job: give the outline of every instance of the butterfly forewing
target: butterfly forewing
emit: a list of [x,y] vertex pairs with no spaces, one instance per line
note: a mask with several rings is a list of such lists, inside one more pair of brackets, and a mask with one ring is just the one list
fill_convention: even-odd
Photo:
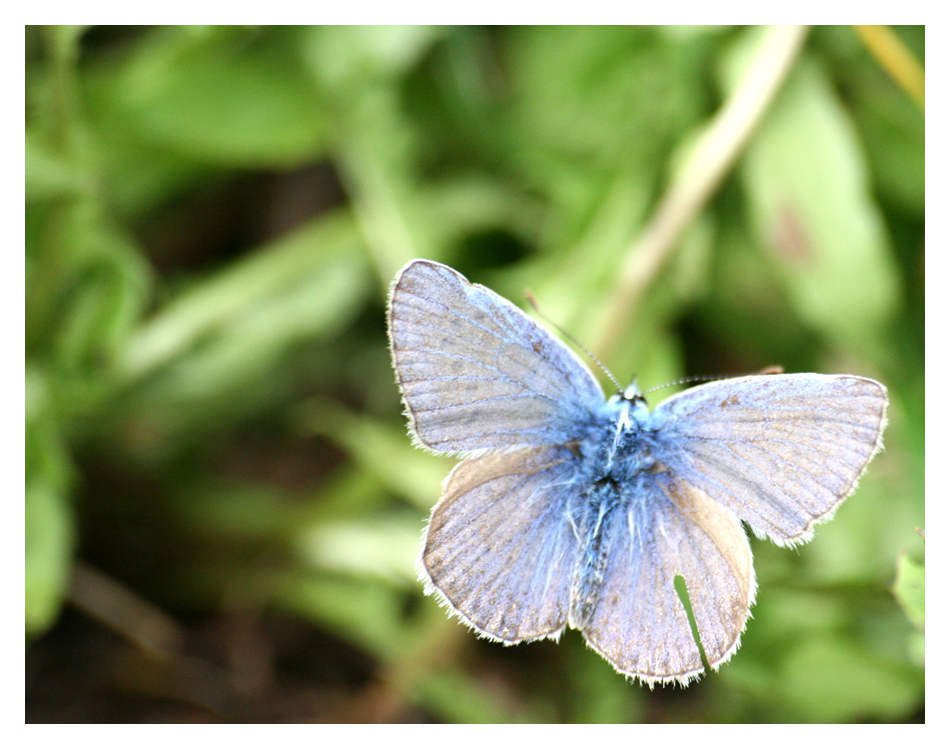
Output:
[[815,523],[826,520],[850,493],[869,462],[880,447],[887,402],[885,387],[872,380],[846,375],[793,374],[739,378],[707,384],[681,393],[662,403],[652,414],[655,444],[653,455],[676,477],[696,487],[737,514],[757,532],[785,544],[807,541]]
[[391,290],[389,322],[393,361],[414,434],[424,446],[440,452],[482,451],[543,444],[562,444],[570,440],[604,402],[602,390],[586,366],[566,346],[512,304],[484,287],[473,285],[451,268],[431,261],[413,261],[398,274]]

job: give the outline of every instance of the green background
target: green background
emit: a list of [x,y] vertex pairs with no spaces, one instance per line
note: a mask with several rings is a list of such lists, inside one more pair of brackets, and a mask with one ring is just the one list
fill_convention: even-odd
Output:
[[[812,28],[777,96],[728,171],[656,269],[649,271],[613,346],[600,348],[607,308],[622,294],[622,269],[669,186],[689,163],[698,137],[745,75],[766,28],[482,27],[26,27],[26,716],[28,721],[918,721],[923,719],[924,394],[924,102],[890,76],[853,27]],[[630,685],[569,630],[561,640],[508,648],[479,640],[423,595],[414,568],[421,531],[452,463],[411,447],[387,350],[384,303],[393,273],[414,256],[443,261],[519,304],[530,287],[544,313],[599,352],[624,385],[635,375],[644,390],[690,375],[747,373],[776,363],[789,371],[847,372],[882,380],[891,399],[885,445],[856,492],[808,545],[790,550],[752,539],[759,593],[741,648],[728,664],[687,689]],[[889,30],[922,66],[924,29]]]

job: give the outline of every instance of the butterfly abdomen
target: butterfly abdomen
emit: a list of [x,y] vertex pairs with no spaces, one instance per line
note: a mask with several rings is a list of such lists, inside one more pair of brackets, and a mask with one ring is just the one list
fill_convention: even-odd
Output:
[[594,429],[591,434],[598,435],[579,442],[580,461],[588,468],[579,484],[583,487],[577,505],[572,512],[572,521],[578,540],[578,555],[573,572],[568,622],[571,627],[583,630],[591,621],[601,600],[612,551],[612,544],[617,537],[615,525],[619,522],[625,523],[632,497],[629,487],[639,485],[653,463],[643,444],[643,432],[639,423],[629,417],[630,402],[622,401],[610,407],[614,412],[608,425]]
[[573,628],[583,630],[592,618],[602,594],[610,552],[610,540],[613,536],[613,526],[619,515],[617,511],[620,505],[620,488],[609,476],[595,482],[583,496],[583,504],[578,508],[580,517],[574,523],[580,540],[578,557],[574,568],[571,589],[568,623]]

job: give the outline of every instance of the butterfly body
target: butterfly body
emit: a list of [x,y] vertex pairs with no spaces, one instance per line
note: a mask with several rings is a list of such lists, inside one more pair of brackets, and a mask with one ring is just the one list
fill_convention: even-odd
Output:
[[674,395],[651,411],[635,387],[607,399],[586,365],[554,336],[506,300],[439,263],[413,260],[395,278],[390,299],[389,326],[393,359],[414,441],[431,450],[464,457],[448,477],[426,530],[419,571],[430,591],[482,636],[510,643],[557,637],[570,625],[621,673],[648,683],[689,682],[703,672],[702,660],[673,581],[684,579],[703,648],[714,669],[728,660],[738,646],[756,593],[751,551],[740,518],[757,534],[787,546],[809,540],[814,524],[826,521],[850,492],[881,443],[887,401],[885,388],[874,380],[846,375],[799,374],[744,377],[710,383]]
[[632,528],[639,527],[633,518],[643,513],[645,508],[637,506],[649,496],[641,488],[656,464],[649,451],[647,427],[649,416],[642,398],[637,393],[632,397],[612,397],[593,424],[576,441],[576,451],[568,465],[574,491],[565,495],[568,505],[564,512],[576,539],[578,553],[573,569],[568,625],[582,631],[590,621],[601,598],[617,522]]

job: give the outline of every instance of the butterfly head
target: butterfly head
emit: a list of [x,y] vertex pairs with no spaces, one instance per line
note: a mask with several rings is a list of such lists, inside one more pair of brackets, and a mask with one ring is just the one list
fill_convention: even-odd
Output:
[[617,421],[620,426],[628,428],[635,425],[642,428],[647,424],[649,417],[649,411],[645,397],[634,382],[623,391],[619,390],[608,399],[608,406],[617,412]]

